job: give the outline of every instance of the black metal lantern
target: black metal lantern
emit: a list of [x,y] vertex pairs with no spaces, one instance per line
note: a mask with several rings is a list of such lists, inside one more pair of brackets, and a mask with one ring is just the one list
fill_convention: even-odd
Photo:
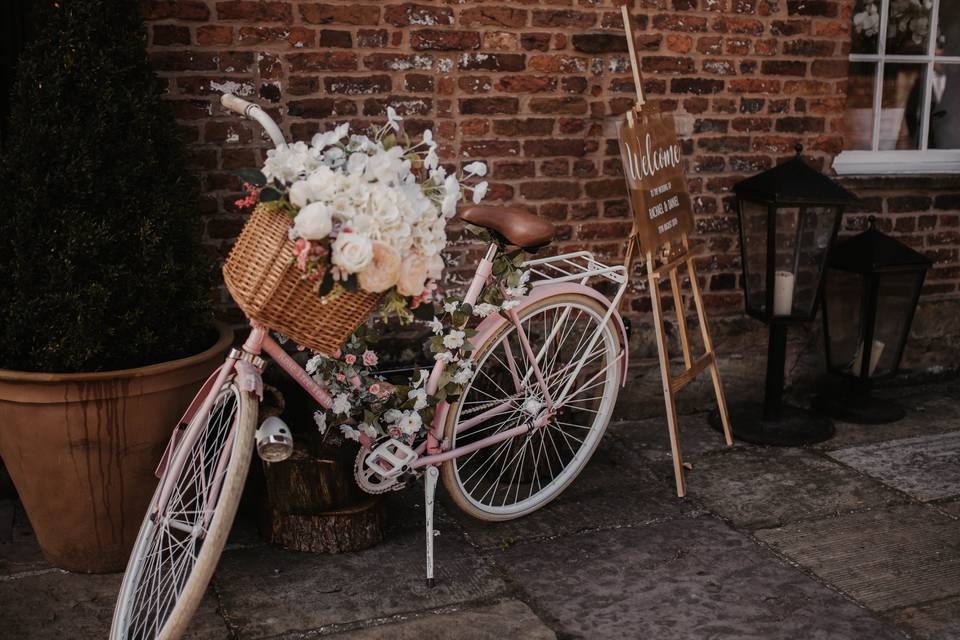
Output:
[[832,437],[833,422],[803,409],[782,404],[788,325],[811,321],[816,314],[827,257],[836,238],[845,205],[857,199],[852,193],[806,164],[801,157],[802,147],[797,144],[795,157],[765,172],[737,183],[734,187],[740,230],[743,286],[747,313],[769,325],[769,337],[765,397],[762,408],[749,404],[731,406],[731,424],[738,439],[761,444],[793,445],[817,442]]
[[873,381],[891,377],[897,373],[926,273],[931,263],[926,257],[875,228],[875,218],[870,216],[868,230],[838,244],[830,260],[824,284],[824,334],[828,371],[845,379],[846,384],[830,384],[830,390],[817,397],[813,405],[822,412],[843,421],[869,424],[879,424],[899,420],[905,413],[897,403],[870,396],[869,389]]

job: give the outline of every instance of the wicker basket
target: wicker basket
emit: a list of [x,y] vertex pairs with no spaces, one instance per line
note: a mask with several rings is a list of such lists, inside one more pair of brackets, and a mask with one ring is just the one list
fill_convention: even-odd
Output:
[[301,345],[329,355],[340,348],[354,331],[378,306],[382,294],[343,292],[332,300],[318,297],[311,283],[303,279],[294,262],[294,243],[287,237],[291,222],[288,216],[268,205],[258,205],[245,225],[223,267],[224,280],[232,297],[248,317],[288,337]]

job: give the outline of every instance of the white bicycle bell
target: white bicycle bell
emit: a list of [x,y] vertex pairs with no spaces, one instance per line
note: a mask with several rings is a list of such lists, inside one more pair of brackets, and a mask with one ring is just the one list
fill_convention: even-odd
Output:
[[284,421],[278,417],[272,416],[263,421],[256,433],[256,440],[257,452],[261,459],[267,462],[279,462],[288,459],[293,451],[293,440],[291,431]]

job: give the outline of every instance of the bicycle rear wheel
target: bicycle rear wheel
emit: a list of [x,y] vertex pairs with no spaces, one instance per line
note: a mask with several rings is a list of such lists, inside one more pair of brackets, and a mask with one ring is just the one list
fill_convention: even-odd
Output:
[[[234,518],[251,458],[258,401],[251,393],[241,391],[231,378],[220,388],[209,393],[216,394],[209,415],[195,417],[189,425],[159,483],[133,548],[116,606],[110,636],[111,640],[177,639],[183,634],[201,600],[221,554]],[[165,488],[169,494],[163,505],[158,505]]]
[[[543,427],[445,462],[442,471],[445,488],[460,508],[481,520],[499,521],[517,518],[537,510],[558,496],[577,476],[588,461],[606,429],[618,395],[623,364],[618,331],[612,319],[603,322],[607,309],[593,298],[576,292],[548,297],[518,311],[533,354],[540,354],[539,365],[553,400],[567,387],[568,398]],[[507,323],[474,354],[475,374],[449,412],[444,435],[454,449],[532,421],[543,414],[546,402],[513,323]],[[583,356],[584,365],[573,380],[574,369]],[[599,339],[590,347],[591,338],[599,332]]]

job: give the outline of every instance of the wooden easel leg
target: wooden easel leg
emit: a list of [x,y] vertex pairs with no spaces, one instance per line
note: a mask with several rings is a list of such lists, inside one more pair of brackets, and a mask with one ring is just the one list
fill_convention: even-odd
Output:
[[683,354],[686,369],[690,369],[692,365],[691,352],[688,340],[684,300],[681,294],[678,279],[677,270],[673,268],[670,272],[671,288],[676,312],[678,328]]
[[[731,447],[733,441],[726,403],[712,341],[710,335],[700,289],[696,273],[693,256],[687,258],[688,271],[702,335],[703,342],[706,352],[713,355],[709,368],[714,388],[726,444]],[[687,246],[687,240],[684,236],[684,245]]]
[[677,494],[680,498],[686,495],[684,471],[678,434],[675,400],[671,387],[671,376],[668,345],[664,331],[662,305],[657,278],[654,272],[654,261],[653,254],[648,251],[646,255],[648,279],[654,319],[654,324],[658,345],[658,351],[668,427],[674,470]]

